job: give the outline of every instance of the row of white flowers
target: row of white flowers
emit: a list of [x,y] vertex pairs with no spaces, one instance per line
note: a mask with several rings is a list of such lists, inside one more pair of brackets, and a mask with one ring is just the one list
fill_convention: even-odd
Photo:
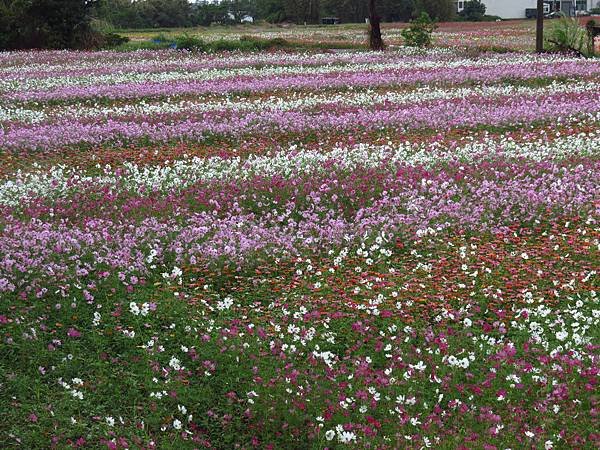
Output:
[[[330,150],[307,149],[294,146],[286,150],[272,154],[229,158],[213,157],[207,158],[195,157],[178,160],[164,165],[142,166],[132,163],[125,163],[123,172],[117,175],[112,167],[95,167],[103,172],[99,175],[88,175],[77,167],[55,166],[48,170],[39,169],[32,172],[17,172],[11,179],[0,184],[0,204],[16,207],[29,199],[38,197],[59,198],[81,189],[85,186],[110,186],[113,190],[160,191],[180,190],[194,183],[213,180],[248,179],[257,176],[278,176],[289,177],[300,174],[316,174],[326,170],[355,170],[359,168],[373,168],[392,169],[402,164],[431,166],[456,161],[467,163],[480,160],[523,158],[535,161],[566,158],[576,154],[581,156],[598,155],[600,151],[600,129],[592,132],[566,136],[555,136],[548,140],[543,130],[539,132],[538,138],[524,142],[516,141],[509,137],[486,137],[456,146],[442,141],[430,143],[404,143],[396,145],[375,145],[359,144],[352,147],[336,147]],[[599,113],[588,120],[599,121]]]

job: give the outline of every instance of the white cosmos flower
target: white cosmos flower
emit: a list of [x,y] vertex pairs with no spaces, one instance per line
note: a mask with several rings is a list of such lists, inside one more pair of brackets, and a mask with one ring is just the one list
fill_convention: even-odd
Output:
[[138,306],[135,302],[131,302],[129,305],[130,312],[134,315],[136,315],[136,316],[140,314],[140,310]]
[[175,370],[181,370],[182,368],[181,364],[179,359],[178,359],[174,356],[173,355],[169,363],[169,365]]
[[338,435],[338,439],[340,443],[345,443],[343,444],[349,443],[352,441],[356,442],[356,436],[353,432],[343,431]]
[[567,339],[568,337],[568,332],[564,330],[562,330],[556,333],[556,337],[559,341],[563,341]]

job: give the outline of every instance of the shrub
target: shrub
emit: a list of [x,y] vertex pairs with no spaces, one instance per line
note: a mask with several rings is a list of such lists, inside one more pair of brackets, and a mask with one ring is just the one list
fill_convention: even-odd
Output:
[[450,0],[420,0],[416,2],[403,1],[405,2],[395,2],[406,5],[405,8],[412,8],[413,12],[413,17],[417,17],[422,12],[426,12],[429,16],[437,21],[446,21],[454,19],[456,7],[454,1]]
[[232,40],[220,39],[210,43],[209,49],[211,52],[232,51],[250,51],[255,49],[256,45],[251,42],[239,40],[236,41]]
[[275,48],[284,48],[292,46],[289,42],[282,38],[268,39],[262,39],[249,36],[243,36],[238,40],[228,40],[222,39],[209,43],[207,47],[207,51],[215,52],[226,51],[257,51]]
[[500,16],[490,15],[484,15],[481,20],[485,22],[493,22],[502,21],[502,19]]
[[185,34],[175,38],[175,44],[177,49],[187,50],[192,51],[200,51],[198,52],[206,51],[207,45],[202,39],[192,36]]
[[103,36],[103,43],[102,48],[114,48],[122,45],[130,41],[129,37],[122,36],[116,33],[105,33]]
[[426,12],[422,12],[418,18],[411,21],[409,27],[401,31],[401,35],[404,40],[406,46],[417,47],[421,48],[430,46],[432,42],[432,33],[437,27],[436,22],[432,20]]
[[250,36],[243,36],[240,38],[240,42],[248,43],[253,49],[258,50],[264,50],[274,48],[284,48],[292,46],[288,41],[282,38],[262,39]]
[[549,28],[544,40],[549,44],[549,50],[562,53],[574,53],[583,56],[587,56],[591,55],[593,48],[593,42],[590,35],[585,28],[581,27],[577,18],[562,17],[562,18],[554,22],[552,27]]
[[467,21],[482,21],[484,18],[486,10],[486,6],[479,0],[471,0],[466,2],[463,10],[459,14],[460,17]]
[[163,34],[160,34],[147,41],[135,42],[127,42],[118,44],[117,50],[124,51],[129,51],[141,49],[166,49],[170,48],[182,50],[201,52],[214,53],[226,51],[234,51],[247,52],[274,49],[291,48],[297,46],[281,38],[267,39],[262,39],[249,36],[243,36],[237,40],[220,39],[212,42],[206,42],[196,37],[185,34],[170,38]]

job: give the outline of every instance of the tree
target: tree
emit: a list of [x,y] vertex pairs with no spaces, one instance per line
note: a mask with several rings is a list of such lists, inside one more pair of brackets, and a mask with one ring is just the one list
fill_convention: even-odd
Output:
[[282,22],[287,19],[285,11],[284,0],[256,0],[257,17],[265,20],[272,23],[278,23]]
[[454,17],[455,11],[455,4],[453,0],[419,0],[415,6],[415,14],[418,16],[423,12],[427,13],[429,17],[439,21],[449,21]]
[[485,14],[486,10],[486,6],[479,0],[471,0],[466,2],[463,10],[458,14],[463,18],[468,21],[481,21]]
[[544,21],[543,23],[544,17],[544,7],[543,9],[544,4],[543,0],[537,0],[537,6],[536,29],[536,53],[543,53],[543,35]]
[[379,0],[378,5],[378,12],[382,19],[389,22],[396,21],[409,21],[413,16],[417,7],[415,0]]
[[149,27],[184,27],[192,25],[192,11],[190,3],[186,0],[147,0],[136,2],[135,6],[142,21]]
[[12,47],[17,33],[16,26],[23,21],[17,16],[20,9],[15,6],[16,2],[8,2],[5,0],[0,0],[0,49],[8,49]]
[[367,2],[364,0],[322,0],[321,2],[323,14],[325,16],[331,16],[338,17],[343,22],[364,23],[365,19],[369,15]]
[[228,16],[232,23],[241,23],[244,17],[248,16],[255,17],[257,11],[256,2],[252,0],[224,0],[219,4],[224,7]]
[[142,19],[139,14],[139,10],[136,3],[132,3],[131,0],[99,0],[94,9],[94,17],[99,20],[109,24],[114,27],[121,28],[135,28],[148,26]]
[[194,24],[205,26],[209,26],[214,23],[223,24],[229,23],[231,19],[228,14],[228,10],[226,6],[223,2],[219,3],[203,2],[196,5],[194,16]]
[[0,49],[44,48],[48,49],[69,48],[84,48],[93,46],[103,37],[92,30],[91,24],[92,16],[92,11],[95,1],[87,0],[0,0],[1,4],[0,9],[2,13],[0,21]]
[[[347,23],[349,22],[356,23],[364,22],[365,18],[369,18],[369,8],[368,1],[362,0],[321,0],[321,15],[338,17],[342,22]],[[413,17],[416,6],[414,0],[377,0],[376,7],[380,21],[392,22],[393,21],[408,21]]]
[[377,14],[375,0],[369,0],[369,43],[371,50],[380,51],[384,49],[384,45],[381,34],[380,23],[380,18]]
[[283,4],[284,6],[284,15],[289,19],[299,24],[306,23],[311,23],[313,24],[318,23],[320,14],[320,5],[319,0],[284,0]]
[[419,18],[411,21],[410,26],[402,31],[401,34],[407,46],[417,47],[421,48],[430,46],[432,41],[432,35],[437,27],[436,23],[430,17],[426,12],[422,12]]

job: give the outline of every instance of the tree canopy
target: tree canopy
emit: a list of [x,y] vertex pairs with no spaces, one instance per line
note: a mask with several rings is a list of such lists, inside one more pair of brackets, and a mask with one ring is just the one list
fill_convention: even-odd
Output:
[[[191,3],[186,0],[0,0],[0,49],[50,48],[87,48],[98,46],[106,36],[94,30],[93,20],[115,28],[156,28],[206,26],[213,24],[231,24],[240,23],[250,16],[254,21],[263,20],[274,23],[286,22],[316,24],[323,17],[333,16],[339,18],[341,22],[364,22],[369,15],[368,0],[223,0],[218,3],[206,0]],[[434,19],[440,21],[451,19],[454,11],[452,0],[376,0],[377,15],[382,22],[407,21],[425,12]]]
[[92,0],[0,0],[0,49],[13,48],[84,48],[93,40],[97,38],[91,27],[92,12],[96,2]]
[[[332,16],[337,17],[343,22],[363,22],[369,16],[367,0],[224,0],[218,3],[205,0],[192,4],[184,0],[100,0],[96,9],[96,17],[120,28],[183,27],[200,25],[240,23],[245,16],[250,16],[255,20],[263,20],[273,23],[287,22],[316,24],[323,17]],[[423,12],[438,20],[450,20],[454,12],[453,0],[377,0],[377,11],[382,21],[407,21]]]

